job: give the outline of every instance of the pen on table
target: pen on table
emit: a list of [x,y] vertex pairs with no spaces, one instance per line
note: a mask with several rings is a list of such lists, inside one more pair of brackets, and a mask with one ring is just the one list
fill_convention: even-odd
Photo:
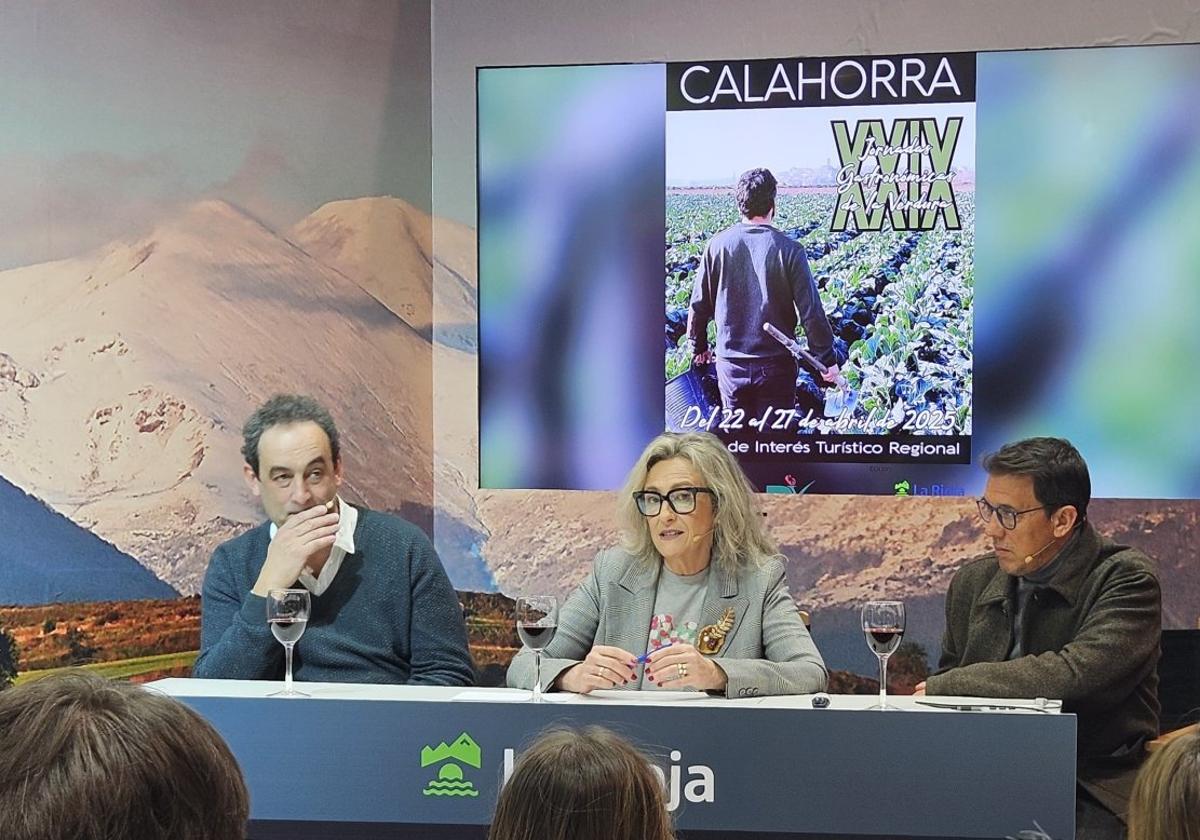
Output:
[[640,664],[645,664],[653,653],[671,646],[672,643],[668,643],[657,648],[653,651],[648,651],[636,658],[636,662]]

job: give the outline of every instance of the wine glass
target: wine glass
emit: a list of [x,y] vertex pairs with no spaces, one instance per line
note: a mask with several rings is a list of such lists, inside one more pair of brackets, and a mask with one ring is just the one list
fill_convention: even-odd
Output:
[[284,645],[286,662],[284,689],[268,696],[297,697],[305,697],[309,695],[293,689],[292,663],[294,646],[304,632],[310,612],[310,596],[308,590],[303,588],[294,589],[269,589],[267,600],[267,620],[274,635],[279,642]]
[[879,659],[879,688],[880,698],[879,709],[888,709],[886,699],[887,677],[887,660],[897,649],[903,637],[905,626],[905,612],[904,603],[897,601],[869,601],[862,607],[861,621],[867,644]]
[[557,628],[558,609],[557,600],[552,596],[529,596],[519,598],[516,605],[516,620],[518,635],[525,646],[535,653],[535,680],[532,696],[532,702],[542,702],[542,693],[540,675],[541,654],[551,641]]

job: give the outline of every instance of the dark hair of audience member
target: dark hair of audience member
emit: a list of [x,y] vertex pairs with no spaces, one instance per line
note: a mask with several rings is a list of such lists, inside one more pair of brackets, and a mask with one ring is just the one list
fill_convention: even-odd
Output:
[[622,738],[599,726],[578,730],[553,730],[542,735],[518,758],[512,775],[500,794],[488,840],[672,840],[674,834],[666,807],[662,782],[645,757]]
[[1179,737],[1152,753],[1139,772],[1132,791],[1129,813],[1129,840],[1200,840],[1200,731]]
[[9,840],[244,840],[248,816],[248,795],[240,769],[218,732],[194,711],[166,695],[80,671],[53,675],[0,692],[0,839]]

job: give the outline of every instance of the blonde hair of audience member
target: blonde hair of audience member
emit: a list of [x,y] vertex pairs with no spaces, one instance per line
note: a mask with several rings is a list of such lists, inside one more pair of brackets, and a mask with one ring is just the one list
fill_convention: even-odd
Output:
[[240,769],[229,749],[215,729],[190,708],[165,695],[76,670],[0,691],[0,838],[7,840],[45,840],[60,837],[75,840],[244,840],[248,816],[248,795]]
[[1200,732],[1177,738],[1151,754],[1137,776],[1131,796],[1129,814],[1129,840],[1200,840]]
[[760,563],[779,554],[777,545],[767,534],[763,517],[754,505],[749,482],[731,453],[717,437],[707,432],[681,434],[663,433],[650,442],[633,467],[619,495],[617,517],[622,529],[624,550],[646,562],[658,562],[659,556],[653,543],[647,518],[639,512],[632,494],[643,489],[649,471],[659,462],[678,457],[685,459],[697,470],[706,486],[715,492],[715,513],[712,550],[713,562],[731,568]]
[[622,738],[599,726],[578,730],[554,730],[541,735],[517,760],[514,772],[500,793],[488,840],[673,840],[674,834],[666,807],[661,781],[644,756]]

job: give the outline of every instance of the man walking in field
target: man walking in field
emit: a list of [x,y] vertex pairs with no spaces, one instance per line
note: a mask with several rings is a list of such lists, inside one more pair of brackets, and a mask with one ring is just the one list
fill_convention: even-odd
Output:
[[715,368],[725,410],[744,409],[746,419],[761,417],[766,409],[790,410],[795,407],[797,364],[793,356],[762,329],[768,322],[787,335],[794,335],[798,322],[803,324],[809,351],[829,369],[823,377],[832,384],[840,374],[833,348],[833,336],[814,283],[803,247],[773,226],[776,209],[777,180],[769,170],[759,167],[741,174],[735,191],[741,221],[713,236],[707,244],[698,269],[690,305],[688,335],[693,345],[693,364],[714,362],[714,351],[708,344],[707,329],[710,319],[716,322]]

